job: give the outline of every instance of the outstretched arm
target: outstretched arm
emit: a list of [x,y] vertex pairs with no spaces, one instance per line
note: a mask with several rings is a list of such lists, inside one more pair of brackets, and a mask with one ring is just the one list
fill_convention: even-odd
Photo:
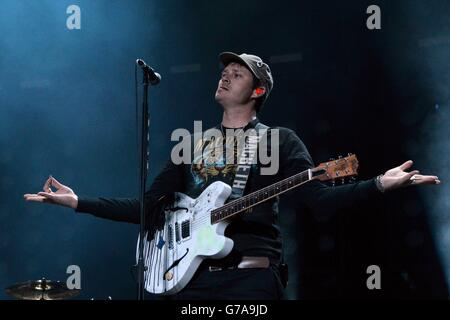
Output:
[[[296,198],[312,211],[319,213],[330,214],[336,213],[346,209],[355,209],[367,204],[381,199],[383,192],[412,185],[439,184],[440,182],[437,176],[427,175],[422,175],[416,170],[409,172],[404,171],[411,167],[413,162],[410,160],[403,164],[387,171],[382,175],[375,178],[350,184],[340,186],[330,187],[316,180],[307,183],[294,191]],[[306,147],[296,134],[292,131],[286,138],[283,148],[281,160],[284,173],[286,177],[314,167],[312,159]]]
[[[49,177],[45,183],[42,191],[35,194],[25,194],[23,198],[27,201],[46,203],[68,207],[74,209],[78,212],[90,213],[95,216],[112,220],[135,223],[139,223],[139,200],[131,198],[118,198],[86,197],[78,196],[71,188],[59,182],[53,177]],[[175,165],[169,160],[165,167],[155,179],[150,188],[145,194],[146,208],[150,209],[162,196],[170,194],[177,191],[182,191],[183,182],[182,184],[183,177],[181,167],[183,165]],[[56,189],[55,192],[52,188]]]

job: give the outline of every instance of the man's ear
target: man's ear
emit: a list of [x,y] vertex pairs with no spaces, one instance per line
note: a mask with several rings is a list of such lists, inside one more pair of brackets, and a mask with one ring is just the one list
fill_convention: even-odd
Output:
[[252,95],[253,98],[258,98],[264,95],[266,91],[267,90],[263,87],[258,87],[254,89]]

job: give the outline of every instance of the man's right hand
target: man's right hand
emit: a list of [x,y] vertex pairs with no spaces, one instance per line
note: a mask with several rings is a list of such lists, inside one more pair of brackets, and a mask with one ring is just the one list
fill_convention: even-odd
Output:
[[[78,205],[78,196],[74,193],[72,189],[64,185],[57,181],[54,177],[50,176],[43,186],[43,192],[39,192],[36,194],[24,194],[24,200],[29,201],[42,202],[64,206],[76,209]],[[55,192],[52,191],[51,187],[57,188]]]

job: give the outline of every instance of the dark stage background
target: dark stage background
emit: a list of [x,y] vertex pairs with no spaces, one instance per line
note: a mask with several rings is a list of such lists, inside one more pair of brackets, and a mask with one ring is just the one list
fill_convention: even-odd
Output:
[[[82,299],[135,299],[135,287],[130,270],[134,262],[137,226],[98,219],[65,208],[23,202],[22,194],[39,191],[50,173],[81,195],[116,197],[136,197],[138,188],[134,66],[135,58],[143,58],[163,75],[162,83],[151,91],[151,179],[161,169],[171,150],[170,133],[177,128],[193,129],[193,120],[203,120],[204,129],[221,121],[221,109],[213,100],[220,70],[217,55],[223,51],[255,53],[270,62],[275,81],[274,90],[259,118],[268,125],[289,127],[295,130],[307,146],[316,164],[348,152],[356,153],[360,161],[360,179],[369,179],[411,158],[422,172],[438,175],[443,183],[438,187],[406,189],[388,194],[382,203],[336,216],[322,217],[304,212],[286,197],[280,210],[291,280],[286,292],[288,299],[315,298],[448,298],[450,223],[449,181],[450,121],[450,2],[446,0],[362,1],[105,1],[49,1],[2,0],[0,12],[0,268],[0,299],[8,299],[3,288],[15,283],[43,277],[65,281],[67,266],[75,264],[81,267]],[[67,7],[73,3],[81,8],[81,30],[70,30],[66,27]],[[381,8],[381,30],[368,30],[366,8],[373,3]],[[381,290],[368,290],[366,268],[374,264],[381,267]]]

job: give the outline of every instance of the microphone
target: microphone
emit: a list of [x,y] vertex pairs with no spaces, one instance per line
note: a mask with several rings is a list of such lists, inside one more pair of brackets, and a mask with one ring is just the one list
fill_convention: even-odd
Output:
[[137,59],[136,62],[136,64],[140,66],[143,70],[143,71],[147,73],[149,81],[151,85],[158,85],[161,80],[161,75],[158,73],[154,71],[154,69],[149,66],[141,59]]

